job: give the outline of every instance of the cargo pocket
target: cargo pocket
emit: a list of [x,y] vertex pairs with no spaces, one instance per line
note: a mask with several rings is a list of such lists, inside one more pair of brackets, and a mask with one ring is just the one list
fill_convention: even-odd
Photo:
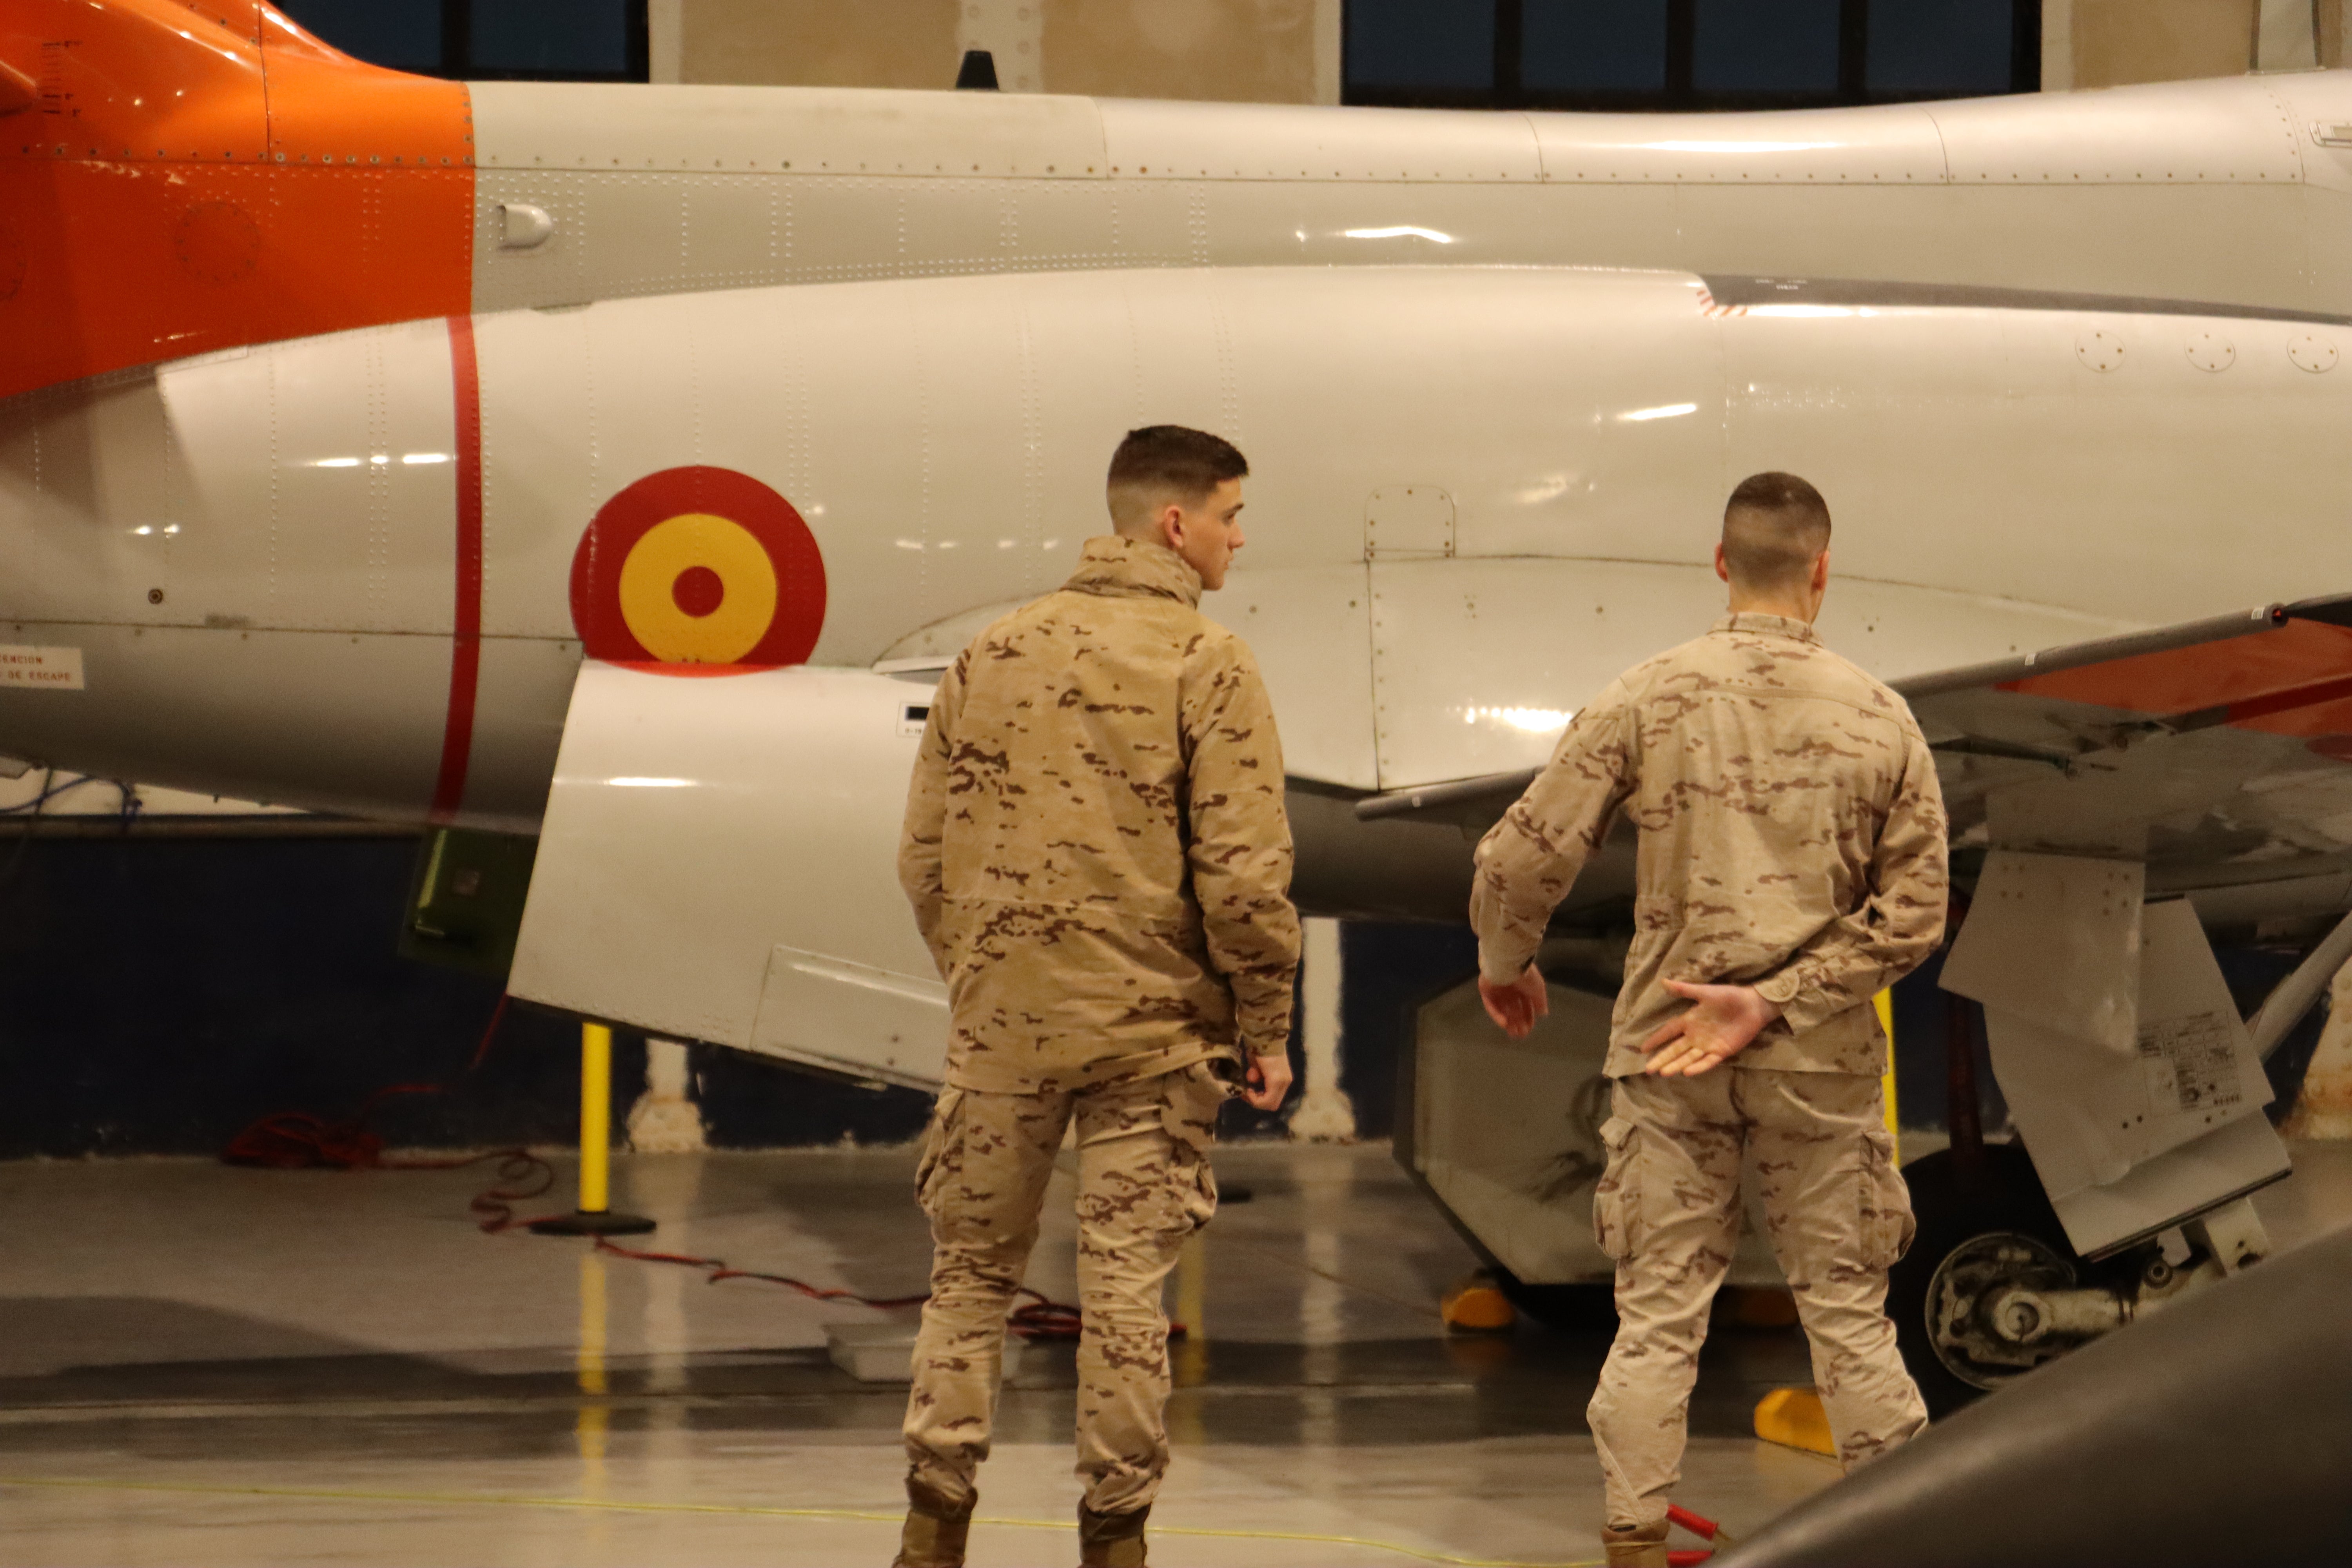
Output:
[[1223,1062],[1202,1061],[1171,1075],[1161,1107],[1162,1124],[1170,1139],[1170,1184],[1177,1202],[1178,1222],[1186,1235],[1205,1226],[1213,1215],[1217,1202],[1217,1188],[1210,1157],[1219,1114],[1225,1101],[1235,1094],[1237,1087],[1220,1071]]
[[1879,1270],[1889,1268],[1905,1255],[1914,1237],[1916,1226],[1906,1184],[1895,1164],[1893,1140],[1882,1127],[1865,1129],[1860,1197],[1859,1232],[1864,1266]]
[[1606,1165],[1594,1189],[1592,1204],[1594,1237],[1603,1255],[1620,1263],[1632,1257],[1639,1238],[1634,1233],[1638,1206],[1633,1158],[1633,1123],[1612,1116],[1599,1130],[1606,1158]]
[[938,1205],[940,1192],[961,1169],[965,1092],[950,1087],[941,1090],[922,1142],[915,1180],[915,1196],[922,1212],[934,1219],[940,1218]]

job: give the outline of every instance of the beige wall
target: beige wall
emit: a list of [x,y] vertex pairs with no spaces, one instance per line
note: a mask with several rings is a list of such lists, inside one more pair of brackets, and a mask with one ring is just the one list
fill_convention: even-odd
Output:
[[1316,8],[1314,0],[1051,0],[1044,5],[1042,49],[1050,90],[1094,95],[1273,102],[1314,102],[1316,96]]
[[684,82],[934,88],[952,87],[960,56],[956,47],[959,0],[681,0],[680,77]]
[[2074,87],[2091,88],[2137,82],[2244,74],[2251,62],[2258,0],[2072,0]]
[[693,82],[940,88],[951,86],[964,47],[990,47],[1004,89],[1112,96],[1287,102],[1336,99],[1338,0],[664,0],[677,8],[679,77]]
[[[2262,0],[2044,0],[2044,86],[2052,89],[2104,87],[2137,82],[2243,74],[2253,58]],[[2334,69],[2344,62],[2347,14],[2352,0],[2309,0],[2316,23],[2320,64]],[[2291,3],[2277,9],[2291,13],[2300,7]],[[2282,19],[2291,26],[2299,19],[2290,15]]]

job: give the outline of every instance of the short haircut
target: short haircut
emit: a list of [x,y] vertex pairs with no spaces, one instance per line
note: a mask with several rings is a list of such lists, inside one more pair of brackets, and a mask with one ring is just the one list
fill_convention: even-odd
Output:
[[1809,579],[1814,562],[1829,546],[1832,524],[1824,500],[1816,489],[1800,477],[1772,470],[1748,477],[1735,489],[1727,505],[1722,537],[1727,570],[1733,584],[1744,589],[1767,591],[1797,586]]
[[1113,454],[1107,479],[1108,501],[1115,525],[1123,530],[1143,531],[1160,507],[1172,500],[1189,509],[1199,504],[1222,483],[1247,476],[1249,468],[1240,450],[1218,436],[1180,426],[1161,425],[1130,430]]

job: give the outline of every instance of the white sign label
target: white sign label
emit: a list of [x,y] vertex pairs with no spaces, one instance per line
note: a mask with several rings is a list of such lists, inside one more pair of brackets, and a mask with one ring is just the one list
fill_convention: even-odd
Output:
[[2242,1100],[2235,1041],[2222,1015],[2210,1012],[2143,1022],[2138,1031],[2138,1047],[2145,1065],[2150,1096],[2157,1111],[2186,1113],[2232,1108]]
[[78,647],[0,645],[0,688],[33,688],[66,690],[84,689],[82,650]]

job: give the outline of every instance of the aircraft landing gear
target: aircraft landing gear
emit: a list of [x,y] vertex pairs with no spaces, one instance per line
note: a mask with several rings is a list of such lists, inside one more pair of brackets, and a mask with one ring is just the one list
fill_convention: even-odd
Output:
[[2270,1251],[2268,1239],[2250,1202],[2241,1196],[2182,1222],[2172,1258],[2155,1237],[2092,1262],[2076,1255],[2022,1144],[1985,1142],[1979,1123],[1969,1016],[1955,997],[1948,1038],[1948,1083],[1952,1144],[1906,1166],[1916,1227],[1913,1246],[1891,1271],[1886,1310],[1896,1329],[1898,1346],[1933,1418],[1944,1415],[2190,1289],[2226,1278]]
[[2098,1315],[2078,1299],[2105,1293],[2077,1289],[2081,1268],[2021,1146],[1983,1145],[1979,1167],[1970,1177],[1951,1151],[1924,1156],[1906,1168],[1916,1225],[1914,1245],[1892,1272],[1887,1304],[1902,1354],[1934,1417],[1942,1417],[2082,1342],[2075,1317]]
[[2022,1146],[1985,1142],[1975,1073],[1974,1021],[1969,1004],[1955,995],[1947,1015],[1947,1092],[1951,1145],[1905,1166],[1916,1226],[1913,1246],[1891,1273],[1886,1309],[1896,1328],[1898,1346],[1933,1417],[1942,1417],[2082,1342],[2081,1320],[2100,1317],[2098,1306],[2080,1300],[2081,1267]]

